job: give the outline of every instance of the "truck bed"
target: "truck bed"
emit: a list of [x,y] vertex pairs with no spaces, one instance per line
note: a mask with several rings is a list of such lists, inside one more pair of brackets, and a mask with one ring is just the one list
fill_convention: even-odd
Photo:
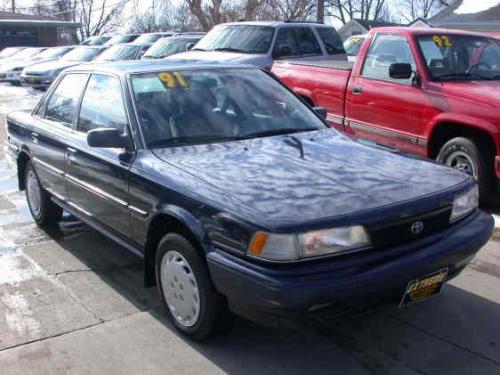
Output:
[[320,60],[315,60],[293,59],[289,59],[285,60],[281,60],[278,62],[274,62],[280,65],[283,64],[287,64],[307,66],[316,67],[327,68],[339,70],[352,71],[354,64],[354,62],[344,61]]

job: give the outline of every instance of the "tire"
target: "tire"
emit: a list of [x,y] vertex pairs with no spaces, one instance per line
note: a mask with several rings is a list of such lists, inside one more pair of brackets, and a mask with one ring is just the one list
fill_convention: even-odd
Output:
[[25,170],[25,183],[26,197],[31,214],[37,225],[41,227],[49,227],[56,226],[61,219],[63,210],[50,199],[50,195],[45,191],[41,185],[37,174],[31,161],[28,161]]
[[462,171],[470,175],[476,179],[478,183],[480,192],[480,197],[482,202],[486,202],[492,199],[494,188],[494,178],[492,164],[490,160],[490,156],[488,152],[480,152],[480,143],[472,139],[457,137],[446,142],[440,150],[437,157],[437,161],[444,164]]
[[[176,233],[171,233],[164,236],[158,245],[155,262],[157,285],[160,297],[171,321],[182,334],[196,340],[204,340],[210,338],[217,327],[217,320],[223,310],[222,301],[213,288],[207,267],[195,248],[185,237]],[[197,298],[189,297],[197,294]]]

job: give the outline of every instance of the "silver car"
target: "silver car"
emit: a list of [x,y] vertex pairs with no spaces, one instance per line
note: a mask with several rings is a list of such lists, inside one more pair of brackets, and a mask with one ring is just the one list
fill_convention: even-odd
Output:
[[346,60],[346,54],[340,38],[334,27],[316,23],[276,22],[235,22],[217,25],[190,50],[167,58],[170,59],[223,61],[248,64],[252,64],[265,69],[270,69],[275,59],[285,59]]

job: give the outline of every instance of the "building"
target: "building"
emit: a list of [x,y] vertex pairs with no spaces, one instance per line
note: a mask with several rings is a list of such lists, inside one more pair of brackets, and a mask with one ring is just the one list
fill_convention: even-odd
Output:
[[500,0],[456,0],[453,4],[445,8],[426,21],[429,26],[436,27],[459,29],[474,31],[500,33]]
[[77,23],[65,21],[50,17],[37,16],[18,13],[0,12],[0,50],[9,46],[53,46],[73,43],[72,36],[72,30],[79,26]]
[[382,21],[370,21],[359,19],[353,19],[348,22],[339,29],[338,32],[342,40],[344,40],[351,36],[355,35],[359,35],[366,34],[370,29],[374,27],[391,26],[400,26],[399,24]]
[[429,25],[427,20],[419,17],[413,21],[408,25],[409,27],[418,28],[430,28],[431,26]]

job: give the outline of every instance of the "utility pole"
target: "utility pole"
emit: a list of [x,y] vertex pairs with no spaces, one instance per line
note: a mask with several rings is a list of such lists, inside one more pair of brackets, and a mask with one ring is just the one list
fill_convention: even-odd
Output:
[[16,8],[15,4],[15,0],[11,0],[11,9],[12,13],[15,13]]

